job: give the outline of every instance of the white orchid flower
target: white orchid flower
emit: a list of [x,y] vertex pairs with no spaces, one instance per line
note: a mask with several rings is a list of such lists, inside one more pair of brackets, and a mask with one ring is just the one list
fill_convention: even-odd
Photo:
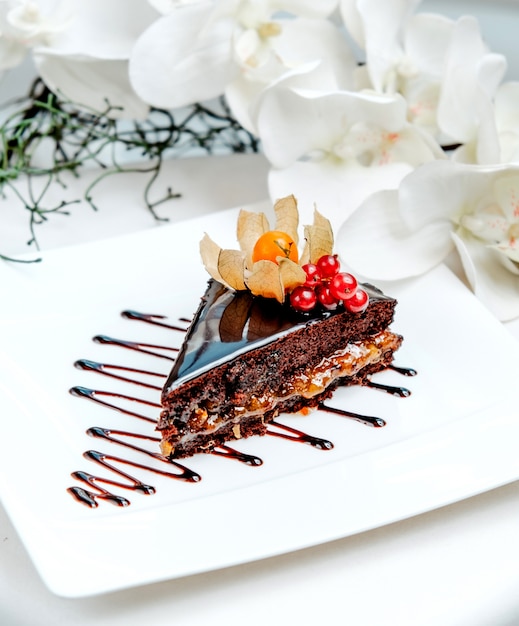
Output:
[[334,78],[326,75],[325,69],[315,66],[308,69],[313,84],[322,88],[318,91],[302,87],[309,79],[302,70],[289,74],[265,90],[260,98],[256,113],[256,122],[264,153],[274,167],[269,176],[271,197],[281,197],[280,192],[292,184],[294,193],[303,205],[306,199],[312,205],[334,207],[335,216],[327,214],[333,222],[342,221],[368,193],[378,188],[398,185],[402,177],[418,165],[431,160],[444,158],[443,152],[431,138],[406,120],[406,104],[402,96],[330,89]]
[[519,166],[508,165],[492,166],[474,166],[447,161],[437,161],[422,166],[407,176],[402,182],[398,190],[381,191],[372,195],[344,222],[337,235],[337,249],[347,260],[351,268],[367,279],[391,281],[417,276],[428,271],[446,259],[453,249],[457,249],[468,281],[475,294],[502,322],[519,317]]
[[490,53],[482,40],[478,23],[473,17],[463,17],[456,23],[446,58],[445,72],[438,109],[438,123],[441,130],[450,142],[463,144],[453,155],[454,159],[462,162],[478,164],[491,164],[500,162],[500,151],[493,104],[493,100],[506,69],[506,60],[502,55]]
[[20,64],[31,49],[39,45],[50,45],[55,35],[69,26],[71,17],[70,7],[63,0],[42,2],[26,0],[0,0],[0,70],[10,69]]
[[163,108],[175,108],[226,94],[234,115],[249,130],[254,131],[248,106],[266,85],[286,71],[311,60],[319,59],[333,63],[337,72],[345,76],[347,72],[344,67],[353,67],[354,61],[350,48],[335,26],[326,19],[337,5],[337,0],[223,0],[216,3],[202,0],[174,7],[148,28],[137,41],[130,62],[130,77],[135,90],[152,105]]
[[341,0],[341,13],[345,24],[354,39],[365,52],[366,63],[363,69],[372,88],[379,93],[401,93],[408,102],[409,120],[436,136],[438,132],[436,116],[444,65],[445,53],[453,27],[453,21],[443,16],[435,14],[413,14],[421,0],[388,0],[382,3],[378,0]]
[[233,113],[239,122],[252,133],[258,133],[255,123],[255,108],[263,90],[291,71],[303,70],[301,76],[307,78],[304,82],[308,88],[315,87],[315,76],[306,73],[306,68],[318,59],[321,73],[328,72],[333,78],[333,85],[342,89],[353,89],[355,84],[355,75],[357,63],[352,50],[341,32],[329,20],[301,18],[280,20],[282,27],[282,33],[272,45],[272,53],[269,61],[262,69],[258,68],[253,71],[241,71],[225,89],[225,95]]
[[420,0],[387,0],[383,3],[378,0],[341,0],[341,13],[345,23],[354,38],[365,51],[366,57],[365,71],[373,88],[380,93],[401,93],[408,103],[410,121],[429,132],[444,144],[463,144],[468,146],[457,158],[482,163],[495,162],[497,141],[492,126],[493,120],[491,100],[507,66],[504,56],[489,52],[482,39],[478,23],[474,18],[466,16],[455,21],[438,14],[413,13],[420,4]]
[[401,70],[403,75],[417,72],[416,61],[406,50],[406,36],[409,25],[409,21],[415,9],[421,0],[386,0],[382,2],[378,0],[340,0],[340,12],[348,31],[357,44],[365,51],[367,68],[373,88],[379,92],[394,92]]
[[30,52],[41,77],[51,90],[76,103],[87,106],[99,111],[105,110],[109,102],[114,117],[142,118],[147,115],[150,106],[136,95],[130,84],[128,73],[128,61],[133,44],[142,31],[157,18],[157,11],[140,0],[112,0],[108,3],[97,0],[5,0],[0,3],[1,16],[0,27],[0,63],[5,67],[12,66]]

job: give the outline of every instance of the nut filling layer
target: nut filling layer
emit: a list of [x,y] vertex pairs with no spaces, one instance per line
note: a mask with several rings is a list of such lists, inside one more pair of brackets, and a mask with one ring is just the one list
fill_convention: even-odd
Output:
[[[334,382],[345,377],[351,378],[366,367],[374,365],[384,360],[384,356],[397,350],[402,340],[401,336],[390,331],[385,330],[364,341],[349,343],[342,349],[325,358],[315,367],[307,369],[291,380],[286,382],[275,396],[267,392],[263,396],[251,395],[246,405],[233,405],[228,408],[225,414],[212,412],[205,406],[197,406],[186,421],[184,432],[180,433],[175,429],[163,431],[162,453],[167,455],[174,453],[174,441],[185,443],[197,437],[213,434],[230,423],[237,424],[245,419],[254,418],[276,410],[277,405],[281,404],[294,397],[312,398],[321,394]],[[233,428],[235,438],[240,438],[240,428]]]

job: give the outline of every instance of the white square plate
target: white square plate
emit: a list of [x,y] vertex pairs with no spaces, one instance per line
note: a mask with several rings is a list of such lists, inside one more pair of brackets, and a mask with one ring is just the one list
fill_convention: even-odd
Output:
[[[103,501],[95,510],[81,505],[66,490],[81,484],[70,475],[76,469],[121,480],[82,456],[90,449],[168,470],[140,452],[87,436],[86,429],[96,426],[154,435],[153,424],[69,394],[70,387],[81,386],[158,402],[160,393],[73,367],[76,360],[84,359],[168,373],[172,361],[92,341],[97,334],[154,345],[180,345],[182,333],[121,317],[121,311],[131,309],[149,314],[165,315],[170,323],[193,314],[208,279],[198,257],[198,243],[205,230],[220,244],[233,244],[236,214],[234,210],[129,236],[47,253],[42,263],[0,266],[4,298],[0,316],[2,339],[0,346],[0,497],[46,585],[59,596],[80,597],[215,569],[303,548],[370,529],[462,499],[519,478],[519,461],[515,443],[519,435],[519,421],[512,396],[519,373],[513,339],[444,266],[419,279],[385,289],[399,301],[393,329],[406,337],[395,363],[417,369],[418,375],[408,379],[391,370],[376,376],[378,382],[410,388],[411,396],[403,399],[371,388],[339,389],[330,404],[350,411],[383,417],[388,425],[377,429],[329,413],[315,412],[308,416],[283,416],[279,421],[333,442],[334,448],[326,451],[274,437],[256,437],[236,443],[235,448],[262,458],[263,464],[257,468],[213,455],[199,455],[183,463],[203,477],[199,483],[187,483],[128,465],[121,469],[157,488],[152,496],[109,486],[109,490],[131,500],[125,509]],[[151,405],[129,402],[134,411],[155,419],[158,409]]]

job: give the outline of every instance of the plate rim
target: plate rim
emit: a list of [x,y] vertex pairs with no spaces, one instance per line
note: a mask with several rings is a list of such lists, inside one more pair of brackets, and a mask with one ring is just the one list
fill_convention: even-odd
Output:
[[[232,552],[221,551],[206,558],[211,546],[198,539],[205,549],[205,560],[186,562],[180,567],[171,560],[152,569],[145,553],[139,553],[141,567],[135,567],[135,556],[128,553],[128,539],[139,530],[145,529],[149,555],[159,554],[162,547],[157,539],[166,520],[174,526],[180,504],[163,505],[160,509],[114,511],[111,515],[95,516],[88,522],[62,523],[58,520],[27,518],[14,494],[5,486],[0,488],[0,498],[44,582],[57,595],[70,598],[91,596],[144,584],[191,575],[295,551],[359,533],[437,508],[503,485],[519,478],[519,461],[506,444],[498,464],[481,463],[480,452],[493,436],[502,446],[513,439],[511,431],[519,433],[519,420],[514,419],[514,404],[511,392],[496,405],[428,431],[365,453],[309,469],[314,479],[326,475],[328,483],[322,482],[321,497],[326,498],[328,516],[306,503],[300,473],[277,477],[281,492],[292,494],[290,498],[270,494],[278,514],[289,519],[277,524],[273,538],[261,533],[254,546],[221,515],[212,515],[213,529],[225,544],[234,546]],[[192,516],[202,515],[208,499],[215,498],[239,519],[244,505],[257,516],[256,528],[273,529],[270,517],[258,503],[271,485],[269,481],[244,488],[182,502],[181,507],[184,513],[189,509]],[[163,241],[168,235],[165,229],[190,228],[225,218],[234,219],[236,208],[167,226],[52,251],[42,257],[61,260],[68,255],[81,254],[86,250],[110,250],[115,246],[128,246],[143,239]],[[416,495],[424,484],[434,485],[434,470],[439,471],[448,464],[464,469],[464,481],[444,487],[441,494],[431,493],[417,504]],[[386,468],[371,484],[376,502],[370,503],[368,509],[357,484],[346,479],[351,473],[362,469],[369,474],[377,464]],[[361,501],[365,509],[360,519],[352,515],[346,526],[340,515],[344,502],[333,493],[340,488],[357,514]],[[96,558],[101,561],[108,548],[117,563],[104,564],[102,572],[92,578],[90,566]],[[296,515],[312,518],[315,530],[310,537],[292,523]],[[422,461],[428,460],[428,471],[413,477],[409,463],[420,451]],[[11,411],[18,411],[13,398],[8,398],[0,383],[0,401]],[[432,272],[453,276],[446,267],[440,266]],[[46,542],[34,539],[43,528],[46,534]],[[78,548],[78,539],[90,547],[82,552]],[[464,432],[464,447],[458,445],[460,432]],[[60,558],[60,569],[53,566],[57,553]],[[331,465],[338,471],[335,478],[330,475]],[[85,567],[84,575],[77,576],[82,563]],[[508,434],[505,439],[500,436],[504,428]],[[0,476],[6,473],[0,461]],[[481,304],[471,295],[475,306]],[[381,502],[386,507],[381,514]],[[176,556],[168,553],[169,560]],[[460,288],[467,291],[460,281]]]

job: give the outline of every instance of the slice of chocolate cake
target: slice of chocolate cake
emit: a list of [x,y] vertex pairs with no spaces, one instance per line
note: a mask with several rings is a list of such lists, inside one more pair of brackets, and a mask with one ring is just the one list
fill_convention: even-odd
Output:
[[403,339],[387,329],[393,318],[396,301],[371,287],[364,286],[369,296],[369,304],[363,312],[352,313],[341,307],[329,312],[320,308],[310,313],[300,314],[287,304],[280,304],[276,300],[253,296],[247,291],[234,291],[211,279],[161,396],[164,408],[157,426],[162,436],[162,453],[179,457],[210,451],[213,447],[230,440],[266,432],[266,425],[282,412],[295,412],[314,407],[330,396],[338,385],[363,383],[368,375],[388,366]]
[[292,413],[316,407],[340,385],[363,383],[368,375],[388,366],[403,339],[387,329],[393,319],[396,301],[372,287],[358,285],[354,275],[340,271],[340,259],[333,252],[333,235],[329,221],[315,210],[313,225],[304,227],[305,242],[301,257],[298,250],[298,212],[295,197],[289,196],[275,203],[276,225],[272,231],[265,214],[240,211],[236,232],[240,250],[222,249],[206,235],[202,240],[200,250],[204,264],[212,278],[162,393],[163,410],[157,426],[162,435],[162,454],[182,457],[211,449],[228,441],[266,432],[267,424],[282,412]]

